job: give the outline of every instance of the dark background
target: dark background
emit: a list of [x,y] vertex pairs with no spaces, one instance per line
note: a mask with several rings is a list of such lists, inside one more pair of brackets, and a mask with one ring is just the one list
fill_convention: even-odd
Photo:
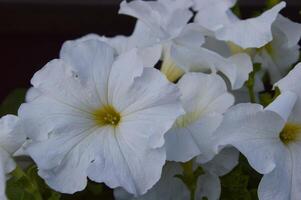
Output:
[[[132,17],[117,15],[120,0],[0,0],[0,93],[0,101],[14,89],[21,87],[29,87],[30,80],[33,74],[45,64],[52,59],[57,57],[61,46],[64,41],[76,38],[89,33],[97,33],[101,35],[112,36],[119,34],[129,35],[133,28],[135,21]],[[301,22],[301,18],[299,12],[301,9],[301,0],[286,0],[288,6],[282,13],[287,16],[296,21]],[[239,0],[245,18],[256,10],[263,8],[265,0]]]

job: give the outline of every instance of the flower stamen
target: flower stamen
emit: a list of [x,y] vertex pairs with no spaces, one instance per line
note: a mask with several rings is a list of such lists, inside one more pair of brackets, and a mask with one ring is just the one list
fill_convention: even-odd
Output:
[[286,145],[295,141],[298,140],[301,134],[301,125],[297,124],[287,123],[283,129],[280,134],[280,138],[282,142]]
[[121,119],[121,117],[120,113],[116,111],[116,110],[113,106],[109,105],[106,105],[102,107],[94,112],[93,111],[93,116],[94,120],[98,126],[106,126],[108,125],[113,126],[117,126],[119,123]]

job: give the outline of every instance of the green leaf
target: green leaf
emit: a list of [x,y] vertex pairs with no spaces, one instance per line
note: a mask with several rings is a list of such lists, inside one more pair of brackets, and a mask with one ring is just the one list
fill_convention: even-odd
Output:
[[16,115],[19,107],[24,102],[27,89],[21,88],[19,89],[17,89],[10,93],[4,100],[0,106],[0,116],[2,116],[8,114],[12,114]]
[[71,195],[67,194],[62,194],[61,199],[62,200],[114,200],[113,194],[113,190],[107,187],[106,185],[89,181],[87,186],[85,190],[81,191]]
[[221,178],[222,193],[221,194],[221,200],[253,200],[258,199],[257,194],[257,188],[262,176],[252,169],[248,163],[246,158],[242,156],[241,155],[239,165],[235,167],[233,171],[226,175]]
[[275,100],[281,93],[280,89],[277,87],[275,87],[275,90],[269,91],[264,92],[260,94],[260,100],[261,106],[262,104],[265,108],[267,106]]
[[19,167],[16,168],[11,174],[12,178],[7,182],[7,186],[6,191],[7,195],[10,200],[48,200],[59,200],[60,198],[60,194],[56,192],[51,190],[38,175],[37,172],[37,167],[35,166],[31,166],[25,172]]

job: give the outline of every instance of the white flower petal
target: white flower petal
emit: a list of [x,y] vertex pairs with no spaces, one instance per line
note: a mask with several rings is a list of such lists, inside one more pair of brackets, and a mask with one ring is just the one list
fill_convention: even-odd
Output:
[[225,114],[223,122],[216,132],[216,137],[220,139],[219,145],[223,146],[228,145],[232,145],[238,149],[242,153],[246,156],[251,166],[260,173],[267,173],[271,171],[275,168],[274,156],[275,150],[280,143],[279,134],[283,127],[285,122],[279,115],[271,111],[267,111],[263,110],[262,106],[254,104],[238,104],[232,108]]
[[289,197],[293,200],[294,199],[298,199],[301,195],[300,187],[301,181],[301,173],[300,169],[301,163],[300,159],[301,149],[301,142],[299,141],[296,143],[291,144],[289,148],[290,150],[292,163],[291,174],[291,183],[292,183],[290,191],[291,196]]
[[203,36],[201,28],[198,24],[191,23],[187,25],[186,25],[181,32],[181,33],[172,41],[178,45],[181,45],[189,47],[198,47],[202,45],[205,41],[205,37]]
[[238,164],[239,160],[239,152],[238,150],[234,148],[229,147],[224,149],[220,152],[210,161],[206,163],[203,162],[199,160],[196,160],[200,162],[205,164],[202,164],[203,169],[219,176],[223,176],[228,173]]
[[[127,192],[134,194],[135,196],[144,194],[160,179],[161,171],[166,159],[165,152],[163,148],[155,149],[150,149],[148,142],[149,141],[148,137],[139,130],[133,129],[133,124],[125,123],[121,124],[114,134],[107,136],[112,141],[107,141],[103,139],[103,136],[97,140],[102,147],[102,151],[100,155],[96,157],[95,161],[91,165],[88,170],[89,179],[99,182],[104,182],[112,188],[120,187],[120,186],[127,190]],[[146,127],[144,128],[148,129],[151,127]]]
[[230,17],[231,13],[227,11],[235,5],[237,0],[209,0],[211,1],[205,0],[195,0],[195,5],[194,9],[198,11],[195,21],[210,30],[214,31],[222,27],[222,25],[232,23],[234,20]]
[[208,199],[209,200],[218,200],[220,197],[221,192],[221,188],[220,181],[218,175],[209,172],[205,172],[205,174],[200,176],[198,180],[196,194],[196,199],[202,199],[203,197],[207,197]]
[[291,173],[292,165],[291,167],[292,162],[291,157],[288,150],[284,148],[281,144],[280,146],[278,146],[277,152],[278,160],[276,168],[270,173],[269,174],[265,174],[260,183],[258,189],[258,193],[259,199],[271,200],[276,199],[282,199],[293,200],[294,198],[289,197],[291,196],[292,172]]
[[162,176],[159,182],[150,190],[144,195],[136,198],[128,194],[123,190],[118,188],[119,189],[114,190],[114,195],[117,200],[165,200],[169,199],[176,200],[188,199],[190,194],[185,185],[180,179],[175,177],[175,175],[180,174],[182,174],[182,168],[180,164],[179,163],[171,162],[167,162],[163,169]]
[[292,47],[296,45],[297,45],[300,40],[301,36],[301,24],[294,22],[287,18],[279,14],[274,24],[272,25],[279,29],[284,33],[286,37],[287,47]]
[[298,41],[300,40],[301,32],[301,25],[293,22],[289,20],[281,15],[278,16],[272,27],[273,40],[263,48],[255,55],[254,62],[261,63],[263,68],[264,68],[268,71],[271,78],[272,83],[274,83],[286,75],[290,68],[292,64],[296,63],[298,61],[300,52],[299,53],[299,48]]
[[[187,73],[182,77],[178,83],[178,86],[180,90],[182,95],[181,100],[186,111],[187,112],[194,112],[198,110],[202,112],[203,115],[215,112],[222,113],[226,111],[233,103],[233,97],[227,91],[227,87],[225,83],[221,77],[217,75],[213,74],[193,73]],[[219,100],[221,98],[224,100]]]
[[5,194],[6,188],[6,183],[7,177],[6,175],[11,172],[15,169],[16,165],[12,158],[11,157],[6,151],[1,148],[0,149],[0,199],[2,200],[6,200],[6,192]]
[[295,93],[288,91],[287,92],[281,93],[281,95],[277,97],[274,101],[265,108],[265,110],[269,110],[274,112],[280,115],[284,121],[287,121],[294,107],[298,97],[297,96]]
[[277,5],[271,9],[263,13],[261,16],[254,18],[244,20],[240,20],[225,26],[222,28],[217,30],[215,34],[218,39],[226,41],[230,41],[243,48],[254,48],[263,46],[272,40],[272,33],[271,28],[274,21],[275,21],[278,14],[285,6],[287,4],[284,2],[282,2]]
[[234,63],[237,71],[237,74],[235,78],[235,82],[233,85],[233,90],[241,88],[248,79],[249,77],[249,73],[252,72],[253,68],[253,65],[250,56],[246,54],[242,53],[240,54],[236,54],[228,59],[230,62]]
[[[200,177],[197,184],[196,195],[197,199],[201,199],[202,197],[206,197],[210,200],[218,200],[220,197],[221,190],[221,186],[219,178],[219,176],[222,176],[230,172],[238,163],[239,156],[239,152],[234,148],[225,148],[217,155],[210,161],[206,163],[201,165],[201,166],[205,172],[205,174]],[[204,163],[202,158],[200,161],[200,156],[197,158],[197,162]]]
[[80,42],[91,40],[98,40],[104,42],[108,44],[116,50],[118,55],[125,53],[135,48],[139,48],[138,55],[142,58],[143,66],[148,67],[153,67],[159,60],[161,56],[162,49],[161,45],[154,43],[157,43],[155,38],[152,38],[152,36],[149,32],[148,29],[143,23],[137,22],[134,32],[131,36],[124,36],[120,35],[113,37],[107,37],[101,36],[94,34],[89,34],[81,38],[77,39],[73,41],[69,41],[66,43],[75,42],[73,43]]
[[11,155],[12,155],[22,146],[25,141],[25,135],[23,129],[23,125],[18,117],[13,115],[4,115],[0,120],[0,148],[6,149],[4,150]]
[[298,98],[294,108],[291,115],[289,119],[289,121],[299,123],[301,123],[301,118],[300,120],[301,112],[301,87],[299,83],[299,82],[301,78],[301,64],[299,64],[292,70],[291,70],[289,74],[285,77],[276,83],[275,84],[281,91],[282,92],[290,91],[298,95]]
[[182,94],[181,101],[186,112],[186,114],[180,117],[173,128],[166,134],[166,140],[167,158],[168,160],[185,162],[198,155],[201,154],[208,159],[211,159],[214,155],[212,148],[212,135],[222,121],[222,113],[226,111],[234,102],[233,96],[227,92],[227,88],[225,82],[217,75],[210,75],[199,73],[187,73],[182,77],[178,83],[178,86]]
[[171,55],[176,64],[184,70],[186,71],[190,71],[207,72],[208,70],[215,71],[221,71],[229,80],[233,89],[239,89],[243,84],[246,79],[250,70],[250,58],[246,54],[242,54],[236,55],[227,59],[221,56],[215,52],[204,48],[191,48],[193,47],[188,48],[184,46],[178,45],[173,45],[171,49]]
[[13,159],[11,158],[14,153],[21,147],[25,140],[25,136],[23,130],[21,126],[20,120],[18,117],[11,115],[4,115],[0,120],[0,199],[6,200],[6,194],[5,194],[7,174],[11,172],[15,169],[16,165]]
[[139,0],[136,0],[128,3],[125,1],[121,2],[119,13],[126,14],[135,17],[140,21],[144,23],[150,30],[153,36],[159,41],[163,41],[174,38],[180,34],[182,30],[186,25],[193,15],[189,8],[191,3],[187,2],[186,6],[182,6],[184,2],[174,1],[170,1],[166,0],[162,1],[155,1],[147,2]]
[[206,160],[210,160],[214,157],[215,153],[213,150],[214,143],[212,135],[217,128],[220,124],[222,120],[222,115],[216,114],[212,114],[202,117],[201,119],[185,128],[172,128],[166,135],[166,142],[167,160],[185,162],[190,160],[194,157],[201,154]]
[[166,19],[161,18],[163,14],[169,13],[167,9],[163,4],[155,2],[146,2],[138,0],[127,3],[128,2],[124,1],[120,4],[120,8],[119,13],[129,15],[137,18],[147,25],[154,32],[153,34],[157,36],[159,38],[168,38],[169,34],[163,29],[164,25],[168,25],[166,23]]
[[33,100],[39,96],[40,96],[41,92],[39,92],[39,90],[33,87],[32,87],[29,89],[28,90],[26,94],[25,101],[28,102],[32,101]]
[[243,48],[255,48],[263,46],[272,40],[272,25],[276,19],[279,12],[285,7],[286,3],[282,2],[277,5],[271,9],[265,12],[261,15],[257,17],[244,20],[240,20],[234,15],[230,9],[235,3],[236,1],[229,0],[225,1],[209,1],[206,3],[201,2],[199,6],[196,6],[196,8],[199,12],[196,16],[196,22],[210,30],[214,31],[216,38],[220,40],[226,41],[230,41]]
[[[152,68],[144,68],[142,76],[135,79],[135,83],[130,89],[127,94],[128,95],[126,99],[121,98],[126,105],[126,107],[123,111],[124,115],[123,124],[130,124],[135,123],[135,129],[141,132],[140,135],[148,127],[150,127],[146,136],[145,137],[149,138],[148,146],[154,148],[161,147],[164,143],[164,133],[169,130],[178,116],[184,113],[184,111],[179,101],[178,102],[180,94],[175,85],[169,83],[167,79],[157,70]],[[141,85],[145,86],[142,89]]]
[[[91,162],[95,159],[95,155],[97,148],[100,143],[96,143],[95,138],[91,137],[96,134],[109,134],[107,135],[113,134],[106,130],[106,132],[96,132],[92,130],[84,132],[75,137],[56,137],[47,141],[33,144],[27,148],[27,150],[38,165],[39,167],[39,175],[45,180],[48,185],[57,191],[71,194],[77,191],[81,191],[86,187],[87,181],[87,169],[91,164]],[[52,151],[55,146],[56,151]]]
[[[98,94],[98,98],[102,98],[100,102],[106,103],[109,101],[105,98],[107,95],[107,91],[108,83],[107,79],[111,70],[111,66],[114,60],[116,52],[111,48],[103,42],[96,40],[89,40],[81,42],[74,42],[70,41],[65,43],[62,48],[60,53],[60,57],[63,61],[56,61],[59,62],[63,62],[62,65],[66,65],[68,66],[57,67],[61,69],[51,69],[51,73],[59,73],[55,77],[61,78],[60,72],[66,74],[67,78],[72,80],[64,80],[70,82],[70,84],[74,83],[78,77],[81,82],[81,84],[94,89],[93,93],[90,90],[88,94],[83,94],[81,95],[90,97],[97,90]],[[37,87],[43,92],[39,85],[38,86],[39,82],[43,82],[47,77],[51,77],[53,76],[45,66],[42,70],[47,70],[43,73],[36,73],[31,83],[36,87]],[[45,87],[51,87],[56,90],[52,91],[57,95],[62,93],[61,88],[57,88],[58,86],[53,84]],[[70,102],[78,95],[81,93],[77,90],[73,95],[75,97],[70,97]],[[54,83],[58,84],[63,81],[63,80],[57,80],[56,82],[52,81]],[[69,93],[65,91],[62,95],[66,96]],[[57,62],[52,65],[58,65]],[[49,93],[48,89],[45,93]],[[61,89],[58,92],[57,89]],[[47,82],[51,83],[51,81]]]
[[[69,102],[66,100],[67,103],[62,102],[47,96],[43,94],[41,95],[33,101],[21,105],[19,109],[19,115],[25,125],[30,123],[30,126],[24,126],[27,137],[39,141],[44,140],[49,138],[53,135],[57,134],[56,127],[60,127],[71,132],[75,134],[88,128],[94,125],[94,122],[91,121],[90,111],[83,109],[79,105],[78,107],[68,104]],[[69,95],[73,90],[68,90]],[[83,100],[87,97],[83,96]],[[101,103],[98,104],[101,106]]]

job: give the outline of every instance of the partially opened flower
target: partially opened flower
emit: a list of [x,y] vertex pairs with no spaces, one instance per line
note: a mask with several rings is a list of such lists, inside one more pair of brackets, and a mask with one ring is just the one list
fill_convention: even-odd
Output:
[[6,175],[11,172],[15,169],[16,165],[13,159],[12,158],[13,154],[22,146],[25,141],[25,135],[24,135],[20,125],[20,121],[16,116],[10,115],[6,115],[0,119],[0,198],[1,200],[5,200],[6,198],[5,191],[6,179],[7,179]]
[[234,98],[227,90],[226,84],[222,78],[215,74],[191,73],[186,73],[177,84],[182,94],[181,101],[186,113],[178,118],[173,126],[166,135],[166,142],[167,160],[185,162],[190,160],[194,157],[200,155],[207,158],[207,161],[211,160],[215,154],[212,149],[215,142],[212,136],[214,132],[220,124],[223,118],[222,114],[234,103]]
[[[181,200],[190,198],[190,193],[187,187],[181,179],[175,176],[183,174],[183,169],[180,163],[172,162],[167,162],[163,169],[162,176],[159,182],[149,191],[145,195],[138,197],[134,197],[126,192],[122,189],[118,188],[114,190],[114,195],[117,200]],[[218,200],[220,196],[221,191],[221,187],[219,177],[224,175],[232,170],[238,163],[238,158],[239,152],[232,148],[226,148],[217,155],[212,161],[202,164],[203,174],[199,178],[197,183],[197,187],[195,193],[195,199],[198,200],[206,197],[210,200]]]
[[34,75],[31,81],[33,87],[40,91],[30,101],[22,105],[18,113],[25,123],[30,124],[27,128],[27,135],[32,141],[27,145],[26,149],[37,164],[39,169],[39,175],[44,178],[48,185],[60,192],[71,193],[84,189],[87,183],[87,177],[96,182],[103,182],[112,188],[122,187],[134,195],[141,195],[153,186],[160,178],[162,167],[165,162],[165,152],[163,148],[165,132],[171,127],[177,117],[183,113],[179,100],[179,93],[176,87],[167,80],[160,72],[153,68],[144,68],[142,63],[134,49],[117,57],[113,48],[98,40],[88,40],[83,42],[71,43],[64,48],[60,58],[52,61]]
[[301,164],[299,159],[301,151],[301,88],[298,82],[301,77],[301,66],[299,65],[284,78],[275,84],[281,89],[281,95],[264,110],[260,105],[252,104],[241,104],[234,107],[226,113],[222,124],[216,134],[220,139],[219,145],[223,146],[231,144],[240,150],[248,159],[252,167],[261,173],[265,174],[259,186],[259,199],[269,200],[276,199],[287,199],[294,200],[299,198],[301,194],[300,186],[301,176]]
[[231,42],[245,49],[248,48],[258,48],[263,46],[269,42],[273,39],[272,32],[271,28],[273,23],[276,19],[278,14],[285,6],[285,2],[280,3],[271,9],[265,12],[258,17],[241,20],[232,12],[230,8],[234,6],[237,0],[195,0],[195,4],[194,8],[197,12],[195,19],[195,21],[210,31],[218,39],[224,41]]

